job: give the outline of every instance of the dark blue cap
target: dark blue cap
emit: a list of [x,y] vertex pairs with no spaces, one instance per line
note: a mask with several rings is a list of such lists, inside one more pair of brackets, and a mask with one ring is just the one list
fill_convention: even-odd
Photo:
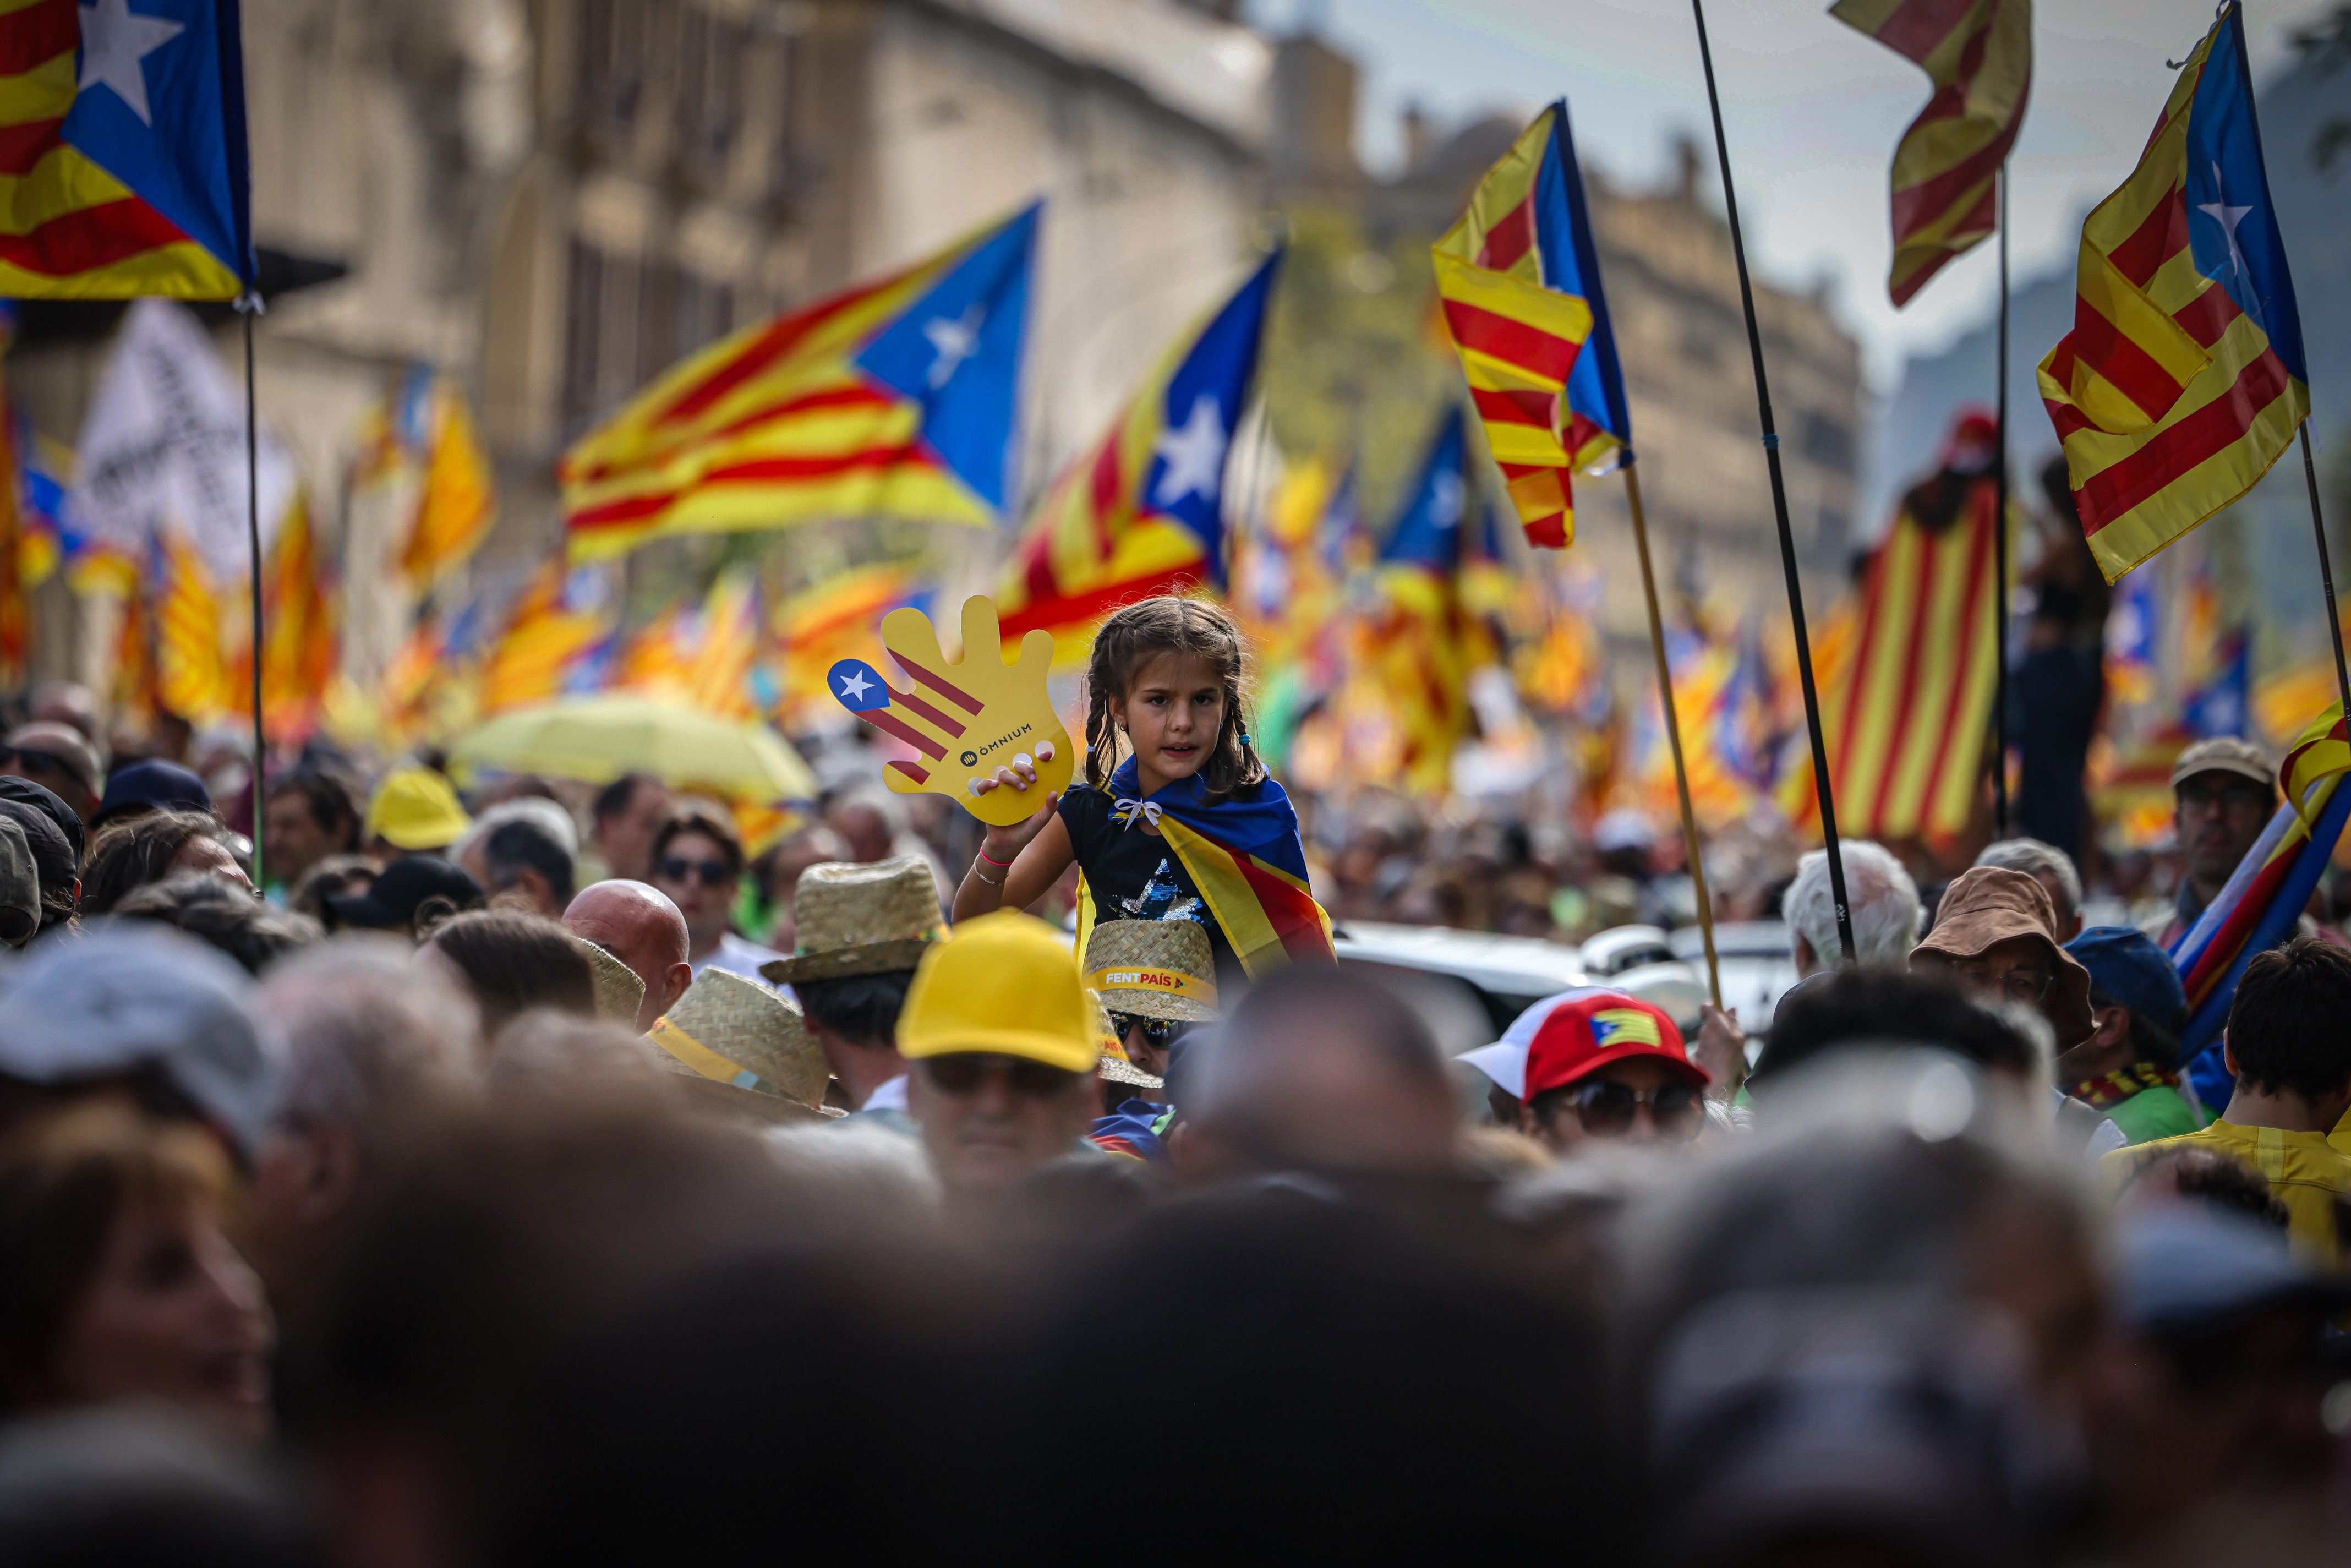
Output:
[[214,807],[204,780],[190,768],[167,760],[151,758],[131,762],[116,768],[109,777],[97,817],[101,821],[124,810],[183,810],[210,812]]
[[2170,958],[2154,941],[2136,927],[2109,925],[2087,928],[2064,947],[2089,972],[2093,988],[2168,1032],[2176,1035],[2188,1024],[2189,1009],[2180,977]]

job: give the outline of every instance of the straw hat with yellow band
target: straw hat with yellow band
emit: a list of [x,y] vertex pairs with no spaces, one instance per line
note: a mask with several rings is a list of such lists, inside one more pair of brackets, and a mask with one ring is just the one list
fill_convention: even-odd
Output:
[[1177,1022],[1207,1022],[1217,1019],[1214,959],[1207,934],[1196,921],[1176,920],[1119,920],[1096,923],[1089,936],[1085,950],[1084,984],[1099,993],[1109,1011]]
[[928,862],[917,857],[902,857],[873,862],[820,862],[803,872],[793,896],[794,951],[791,956],[762,965],[762,977],[778,985],[914,968],[944,931],[937,885]]
[[787,1097],[811,1107],[821,1103],[829,1074],[821,1051],[794,1005],[753,981],[709,967],[646,1036],[654,1046],[705,1078],[748,1088],[763,1082]]
[[593,981],[597,1017],[634,1029],[645,991],[644,980],[604,948],[575,934],[567,934],[590,964]]
[[910,986],[898,1025],[898,1050],[910,1060],[958,1053],[991,1053],[1024,1058],[1077,1074],[1093,1071],[1100,1051],[1098,1015],[1058,934],[1040,920],[1013,912],[998,912],[966,920],[925,953]]

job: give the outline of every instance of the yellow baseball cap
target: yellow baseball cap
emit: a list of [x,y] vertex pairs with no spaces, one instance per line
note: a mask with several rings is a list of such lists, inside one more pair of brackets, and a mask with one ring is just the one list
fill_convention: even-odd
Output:
[[453,843],[471,827],[471,820],[459,802],[452,784],[442,775],[425,768],[412,768],[393,771],[384,778],[369,804],[364,829],[369,839],[380,837],[403,851],[438,850]]
[[933,945],[920,961],[897,1025],[897,1048],[909,1060],[961,1052],[988,1052],[1020,1057],[1075,1073],[1093,1071],[1099,1052],[1095,1010],[1082,986],[1073,956],[1050,926],[1027,915],[1001,911],[961,922],[946,940]]

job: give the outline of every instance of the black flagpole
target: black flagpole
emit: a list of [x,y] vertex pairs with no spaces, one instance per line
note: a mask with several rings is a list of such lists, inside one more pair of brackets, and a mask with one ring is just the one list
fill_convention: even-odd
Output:
[[2005,838],[2009,833],[2010,812],[2007,771],[2009,742],[2009,669],[2007,664],[2009,620],[2009,411],[2010,254],[2008,212],[2009,183],[2004,162],[1998,171],[1998,214],[1999,301],[1997,350],[1994,629],[1996,663],[1993,788],[1994,793],[1994,838]]
[[264,592],[258,484],[255,319],[263,307],[256,290],[237,300],[244,329],[248,499],[248,527],[251,635],[251,692],[254,753],[251,774],[253,877],[256,887],[266,886],[264,853],[265,782],[266,749],[263,700]]
[[2298,432],[2303,457],[2317,553],[2327,609],[2327,618],[2337,674],[2340,711],[2346,722],[2351,724],[2351,669],[2346,669],[2346,652],[2322,514],[2320,495],[2305,417]]
[[1856,957],[1832,787],[1781,460],[1750,279],[1745,256],[1724,126],[1701,0],[1692,0],[1725,196],[1726,210],[1740,284],[1758,399],[1761,444],[1765,449],[1813,763],[1816,798],[1821,814],[1826,858],[1844,962],[1851,967]]

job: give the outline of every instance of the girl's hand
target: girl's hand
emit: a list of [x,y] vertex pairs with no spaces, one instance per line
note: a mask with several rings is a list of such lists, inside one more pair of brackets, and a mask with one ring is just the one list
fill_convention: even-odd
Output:
[[988,826],[984,836],[984,852],[991,862],[1008,866],[1055,817],[1060,794],[1055,792],[1047,794],[1042,809],[1021,821],[1008,826]]
[[1708,1099],[1727,1101],[1733,1097],[1746,1077],[1746,1037],[1738,1023],[1736,1009],[1721,1009],[1709,1005],[1701,1005],[1702,1024],[1690,1057],[1709,1074],[1710,1082],[1706,1092]]
[[991,778],[979,780],[972,787],[975,794],[983,796],[998,788],[1008,788],[1024,792],[1037,779],[1035,762],[1050,762],[1056,754],[1053,743],[1048,740],[1038,747],[1033,761],[1027,754],[1017,755],[1008,764],[999,766]]

